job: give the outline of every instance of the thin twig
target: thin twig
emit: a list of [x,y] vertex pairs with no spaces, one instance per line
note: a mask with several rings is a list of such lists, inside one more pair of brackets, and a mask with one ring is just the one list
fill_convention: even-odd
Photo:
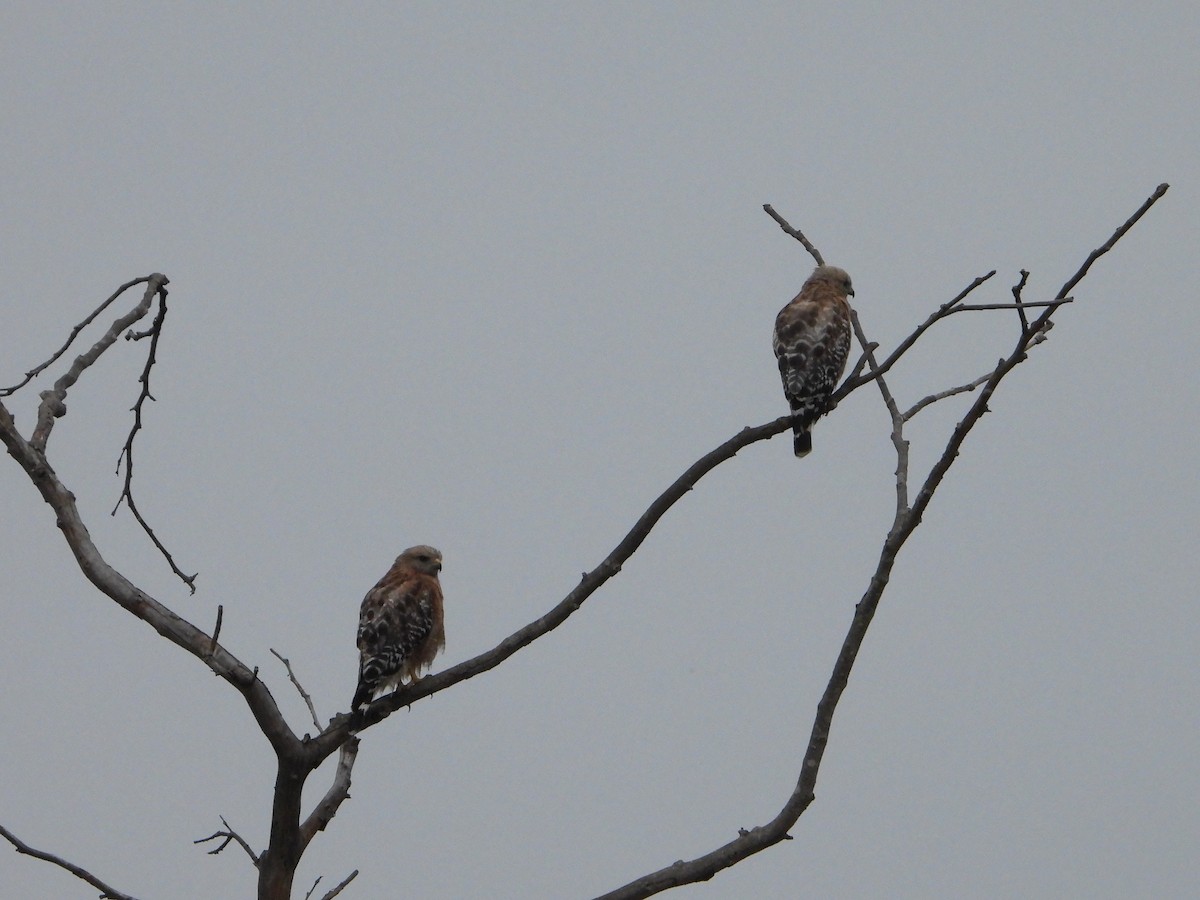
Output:
[[962,305],[948,311],[946,316],[961,312],[992,310],[1017,309],[1024,320],[1024,310],[1031,308],[1056,307],[1073,302],[1072,298],[1065,298],[1060,300],[1008,303],[978,304]]
[[218,645],[218,640],[223,618],[223,605],[219,604],[216,620],[208,653],[209,658],[215,653]]
[[322,897],[321,900],[332,900],[359,875],[359,870],[355,869],[341,882]]
[[11,387],[0,389],[0,397],[11,395],[23,387],[60,358],[69,348],[79,333],[127,290],[135,285],[148,282],[153,275],[135,279],[121,286],[107,299],[81,322],[73,328],[64,345],[55,352],[49,359],[25,373],[24,380]]
[[323,727],[319,721],[311,696],[308,693],[302,686],[295,675],[289,660],[272,648],[270,652],[284,664],[289,678],[297,690],[307,706],[316,729],[319,734]]
[[165,558],[174,574],[188,586],[191,593],[196,593],[195,580],[198,573],[187,576],[176,564],[171,554],[159,539],[138,509],[133,497],[132,487],[133,469],[133,445],[136,436],[143,426],[142,414],[145,401],[155,399],[150,392],[150,374],[156,359],[157,346],[167,312],[167,290],[163,288],[158,292],[159,302],[158,312],[152,325],[147,331],[136,334],[131,332],[126,334],[126,340],[137,340],[147,336],[151,337],[147,358],[139,380],[141,391],[132,409],[134,421],[117,463],[117,474],[124,464],[125,474],[122,491],[111,513],[114,517],[123,500],[160,553]]
[[905,422],[909,421],[919,412],[926,407],[941,400],[961,393],[973,391],[988,381],[992,375],[990,371],[971,382],[930,395],[923,398],[902,414],[902,418]]
[[120,891],[110,886],[86,870],[53,854],[32,848],[14,835],[4,827],[0,825],[0,834],[11,843],[19,854],[26,855],[49,862],[62,868],[101,891],[100,900],[137,900],[133,896]]
[[1061,288],[1056,299],[1064,299],[1071,291],[1086,275],[1095,261],[1110,251],[1115,245],[1166,192],[1169,188],[1169,184],[1162,182],[1133,215],[1115,231],[1105,244],[1091,253],[1080,268]]
[[200,844],[222,838],[221,844],[214,849],[206,852],[209,855],[218,855],[232,842],[239,844],[249,857],[256,868],[259,866],[259,858],[244,839],[238,833],[232,829],[222,815],[220,819],[225,829],[204,838],[195,840],[193,844]]
[[[882,374],[874,380],[878,386],[892,425],[891,438],[897,454],[897,467],[895,471],[896,489],[897,516],[902,515],[908,508],[908,488],[909,444],[903,435],[904,420],[899,411],[898,406]],[[864,349],[864,355],[874,370],[876,365],[872,344],[867,340],[856,311],[851,310],[851,321],[856,338]]]
[[309,900],[319,884],[323,877],[324,876],[318,876],[314,882],[311,888],[306,892],[305,896],[305,900]]
[[793,227],[774,210],[771,204],[764,204],[763,209],[782,229],[786,233],[801,243],[814,259],[818,266],[825,264],[822,256],[817,248],[811,244],[807,238],[798,230]]
[[[1020,272],[1020,280],[1012,289],[1015,305],[1017,309],[1022,332],[1028,329],[1028,321],[1025,309],[1026,304],[1022,301],[1022,293],[1027,282],[1030,273],[1023,268]],[[1041,305],[1039,304],[1028,304],[1031,305]]]
[[868,361],[868,349],[871,354],[880,347],[877,342],[870,342],[861,354],[849,373],[845,380],[851,380],[857,378]]

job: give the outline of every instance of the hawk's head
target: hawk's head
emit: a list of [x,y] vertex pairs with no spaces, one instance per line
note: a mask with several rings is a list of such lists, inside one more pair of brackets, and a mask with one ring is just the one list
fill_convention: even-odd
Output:
[[442,555],[440,551],[428,545],[418,545],[404,550],[396,560],[396,565],[406,565],[422,573],[436,577],[442,566]]
[[850,276],[845,270],[834,266],[822,265],[817,267],[809,278],[808,282],[828,282],[839,288],[845,295],[854,296],[854,292]]

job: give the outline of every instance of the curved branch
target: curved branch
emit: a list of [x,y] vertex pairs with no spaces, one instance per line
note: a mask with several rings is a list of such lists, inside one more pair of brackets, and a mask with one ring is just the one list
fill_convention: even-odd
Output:
[[781,228],[787,234],[801,243],[814,259],[818,266],[825,264],[822,256],[817,248],[797,229],[792,226],[775,211],[771,204],[764,204],[763,209]]
[[135,519],[168,563],[173,573],[183,581],[194,595],[196,574],[186,575],[175,562],[171,554],[157,536],[136,505],[132,489],[133,467],[133,447],[136,436],[143,426],[142,417],[145,401],[155,399],[150,392],[150,373],[156,361],[157,347],[167,312],[167,292],[164,286],[158,292],[159,303],[157,314],[150,328],[143,332],[126,334],[126,340],[138,340],[150,336],[149,348],[143,371],[138,380],[141,385],[140,393],[133,407],[134,421],[117,463],[118,474],[124,463],[125,473],[122,491],[111,513],[114,517],[123,500]]
[[903,421],[907,422],[917,415],[921,410],[941,400],[966,392],[971,392],[989,380],[991,376],[990,372],[967,383],[926,396],[916,403],[902,414]]
[[596,568],[583,574],[580,583],[546,614],[515,632],[490,650],[455,666],[424,678],[376,701],[364,709],[360,722],[354,723],[344,714],[336,717],[328,728],[308,745],[320,761],[332,753],[353,731],[360,731],[380,721],[398,709],[494,668],[521,649],[559,626],[571,615],[601,586],[620,571],[622,566],[638,548],[665,513],[695,486],[703,476],[753,443],[773,437],[791,427],[790,414],[759,426],[747,427],[696,461],[670,486],[655,499],[622,540]]
[[41,451],[21,436],[7,408],[0,402],[0,440],[56,514],[57,523],[83,574],[103,593],[133,615],[147,623],[161,635],[190,653],[241,692],[261,730],[278,752],[292,752],[299,741],[285,721],[267,687],[257,676],[256,670],[251,670],[207,634],[148,595],[108,564],[94,544],[77,508],[74,495],[63,485]]
[[0,825],[0,834],[11,843],[19,854],[28,855],[54,864],[62,868],[101,891],[100,900],[137,900],[133,896],[122,892],[110,886],[86,870],[55,855],[31,847],[23,842],[4,827]]
[[259,866],[259,858],[244,838],[232,828],[223,816],[219,817],[225,830],[219,830],[207,837],[193,841],[196,845],[219,839],[223,841],[214,849],[207,851],[207,855],[218,855],[232,842],[236,842],[247,854],[256,868]]

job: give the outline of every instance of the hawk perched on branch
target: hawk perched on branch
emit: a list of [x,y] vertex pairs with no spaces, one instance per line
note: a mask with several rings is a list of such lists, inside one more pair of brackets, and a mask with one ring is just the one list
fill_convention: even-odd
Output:
[[828,411],[831,396],[845,367],[851,342],[850,307],[846,297],[855,295],[850,276],[840,268],[822,265],[814,270],[796,297],[779,312],[775,324],[773,344],[785,393],[793,415],[794,453],[800,458],[812,451],[811,429],[816,420]]
[[370,702],[377,693],[394,691],[405,681],[414,682],[444,646],[443,597],[438,575],[442,567],[442,553],[433,547],[420,545],[405,550],[399,555],[390,569],[366,595],[361,605],[357,637],[360,659],[358,684],[352,703],[352,710],[356,711]]

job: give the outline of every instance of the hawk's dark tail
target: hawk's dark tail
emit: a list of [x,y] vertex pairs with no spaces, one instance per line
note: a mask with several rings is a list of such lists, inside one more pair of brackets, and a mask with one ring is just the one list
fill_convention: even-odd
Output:
[[380,656],[376,656],[364,663],[361,667],[357,687],[351,705],[352,712],[370,703],[383,674],[383,667]]
[[812,443],[810,427],[798,425],[793,425],[794,443],[794,453],[796,457],[801,458],[808,455],[812,450]]
[[370,703],[374,692],[374,686],[360,680],[351,704],[351,710],[356,711]]
[[794,453],[796,457],[801,458],[808,455],[812,450],[811,428],[820,414],[806,398],[801,398],[798,405],[793,405],[791,409],[792,419],[792,429],[794,437]]

